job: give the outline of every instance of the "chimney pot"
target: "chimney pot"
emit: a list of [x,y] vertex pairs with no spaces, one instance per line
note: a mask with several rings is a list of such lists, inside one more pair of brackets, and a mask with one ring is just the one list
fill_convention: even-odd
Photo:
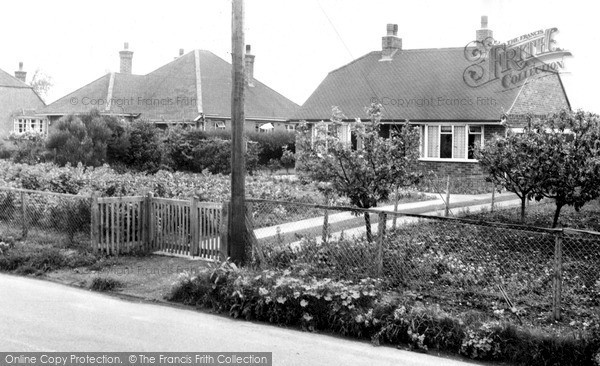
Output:
[[387,24],[387,35],[390,36],[397,36],[398,29],[398,25],[396,24]]
[[15,71],[15,78],[25,83],[26,81],[26,76],[27,72],[23,71],[23,62],[19,62],[19,70],[17,71]]
[[247,45],[245,46],[246,52],[247,53],[251,53],[251,45]]
[[132,74],[132,64],[133,52],[129,50],[129,43],[125,41],[124,46],[124,50],[123,50],[119,52],[120,58],[120,73],[128,74]]
[[493,32],[492,30],[487,28],[488,26],[488,18],[486,15],[482,15],[481,18],[481,29],[477,30],[476,31],[476,40],[480,42],[484,42],[484,41],[493,39]]
[[184,54],[184,49],[182,48],[180,49],[179,50],[179,56],[183,56]]

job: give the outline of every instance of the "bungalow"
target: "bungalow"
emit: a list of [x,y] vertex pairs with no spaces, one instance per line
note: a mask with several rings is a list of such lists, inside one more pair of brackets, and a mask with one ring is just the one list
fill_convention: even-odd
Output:
[[[183,48],[175,60],[146,75],[132,75],[132,63],[133,53],[125,42],[124,50],[120,51],[120,72],[107,74],[96,80],[61,98],[39,111],[39,115],[46,117],[52,122],[67,114],[81,114],[96,108],[103,114],[116,116],[129,121],[139,119],[164,127],[174,124],[189,124],[205,130],[214,129],[225,129],[230,126],[231,72],[230,64],[209,51],[197,50],[184,54]],[[287,121],[299,106],[254,78],[253,73],[255,56],[251,54],[251,49],[248,44],[245,55],[246,83],[245,102],[246,130],[265,132],[281,129],[293,129],[294,125]]]
[[[554,46],[555,28],[538,31],[501,45],[492,39],[492,30],[487,29],[487,17],[483,15],[481,27],[476,33],[476,40],[463,47],[430,49],[402,49],[402,39],[397,36],[397,24],[387,24],[387,35],[382,38],[382,49],[367,54],[329,73],[323,81],[291,119],[296,122],[305,121],[310,124],[331,119],[332,106],[337,106],[348,117],[347,121],[366,117],[364,108],[374,101],[383,106],[382,134],[389,135],[390,127],[408,122],[420,128],[420,160],[424,170],[436,172],[441,175],[478,175],[482,173],[473,153],[474,146],[482,146],[496,134],[504,135],[508,129],[523,127],[530,115],[543,116],[570,107],[559,73],[563,63],[562,58],[571,54]],[[341,134],[347,133],[346,140],[351,140],[351,132],[342,126]]]
[[36,115],[33,111],[46,105],[30,85],[26,84],[26,71],[23,71],[23,64],[21,61],[19,68],[14,77],[0,69],[0,137],[4,138],[8,137],[11,133],[20,134],[29,131],[43,133],[47,132],[48,121],[44,118]]

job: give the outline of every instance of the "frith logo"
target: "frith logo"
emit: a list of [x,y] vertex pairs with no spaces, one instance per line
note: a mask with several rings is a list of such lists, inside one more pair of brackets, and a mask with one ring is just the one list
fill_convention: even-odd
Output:
[[470,87],[479,87],[498,80],[504,89],[520,86],[528,77],[542,73],[559,73],[564,67],[564,56],[571,56],[570,52],[556,47],[556,41],[554,37],[558,31],[557,27],[533,32],[514,38],[507,42],[501,44],[490,38],[480,41],[473,41],[464,48],[464,57],[473,64],[466,68],[463,74],[463,80]]

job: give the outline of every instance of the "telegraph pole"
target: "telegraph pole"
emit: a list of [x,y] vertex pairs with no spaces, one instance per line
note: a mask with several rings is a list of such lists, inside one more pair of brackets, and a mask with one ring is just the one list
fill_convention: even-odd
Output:
[[245,159],[244,126],[245,119],[244,112],[244,90],[245,86],[244,63],[244,49],[245,45],[244,32],[244,5],[243,0],[232,0],[232,84],[231,107],[232,155],[231,166],[232,170],[231,177],[231,208],[229,212],[229,256],[235,264],[245,264],[246,223],[245,216]]

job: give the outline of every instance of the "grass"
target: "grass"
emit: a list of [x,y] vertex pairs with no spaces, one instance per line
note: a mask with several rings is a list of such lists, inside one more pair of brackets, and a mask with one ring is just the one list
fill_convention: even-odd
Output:
[[[488,221],[542,227],[551,227],[555,206],[552,202],[527,206],[526,213],[525,222],[521,222],[520,215],[520,207],[507,208],[489,212],[470,213],[465,215],[465,218]],[[563,207],[559,219],[559,227],[566,227],[575,229],[595,231],[600,232],[600,200],[594,200],[581,208],[579,212],[575,211],[573,207],[569,206]]]

